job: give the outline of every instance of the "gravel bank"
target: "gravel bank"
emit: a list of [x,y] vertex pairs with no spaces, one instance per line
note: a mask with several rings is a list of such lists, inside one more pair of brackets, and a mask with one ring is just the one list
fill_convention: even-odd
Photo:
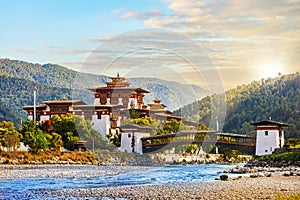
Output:
[[222,199],[226,200],[243,199],[273,199],[280,196],[285,196],[300,193],[300,177],[280,177],[264,177],[253,179],[246,177],[236,180],[222,182],[220,181],[212,182],[192,183],[186,184],[164,185],[131,186],[110,188],[92,189],[71,190],[61,191],[42,191],[41,197],[59,197],[69,198],[73,197],[77,198],[98,199],[116,199],[120,198],[131,199]]
[[[89,178],[103,176],[110,176],[118,174],[127,172],[136,171],[146,170],[151,167],[131,166],[84,166],[80,165],[76,166],[72,165],[17,165],[0,165],[0,179],[19,178]],[[64,167],[68,167],[68,170],[65,170]]]
[[[245,177],[235,180],[180,184],[156,185],[130,186],[91,189],[57,190],[50,190],[46,189],[33,191],[28,197],[28,194],[17,194],[12,198],[17,199],[107,199],[184,199],[222,199],[226,200],[245,199],[273,199],[280,196],[285,196],[300,193],[300,176],[291,176],[287,177],[279,175],[280,176],[263,177],[253,178]],[[36,166],[32,165],[0,165],[0,178],[83,178],[105,176],[110,176],[125,172],[146,170],[150,167],[118,166],[65,166],[58,165],[54,166],[40,165]],[[69,168],[65,171],[64,166]],[[1,200],[1,191],[0,198]]]

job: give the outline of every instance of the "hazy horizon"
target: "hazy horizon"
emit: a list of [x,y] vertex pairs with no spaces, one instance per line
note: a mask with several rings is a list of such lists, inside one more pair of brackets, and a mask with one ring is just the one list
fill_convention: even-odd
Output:
[[263,78],[276,77],[278,73],[287,74],[299,72],[299,54],[300,0],[275,0],[271,1],[253,0],[247,0],[234,2],[229,0],[219,1],[200,1],[192,0],[188,1],[178,0],[124,1],[111,3],[98,1],[81,2],[65,1],[52,1],[48,0],[39,2],[34,0],[24,1],[11,0],[13,1],[1,1],[0,13],[2,30],[0,34],[0,53],[1,57],[17,60],[22,60],[33,63],[49,63],[58,64],[77,71],[113,76],[119,72],[128,78],[145,76],[204,86],[211,86],[213,91],[222,91],[221,83],[225,90]]

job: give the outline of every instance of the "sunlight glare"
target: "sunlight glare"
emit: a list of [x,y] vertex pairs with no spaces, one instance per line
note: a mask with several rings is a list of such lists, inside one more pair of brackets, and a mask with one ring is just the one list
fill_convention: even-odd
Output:
[[278,76],[283,73],[283,67],[278,64],[263,64],[258,67],[258,74],[260,78],[273,78],[277,76]]

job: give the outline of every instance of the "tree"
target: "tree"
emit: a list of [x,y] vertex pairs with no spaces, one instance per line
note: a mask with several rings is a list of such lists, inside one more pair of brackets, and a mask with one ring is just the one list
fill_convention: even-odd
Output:
[[287,141],[288,145],[291,147],[293,147],[297,145],[300,141],[299,139],[295,138],[289,138]]
[[72,114],[68,113],[58,116],[60,115],[54,115],[51,119],[51,123],[53,126],[53,131],[58,134],[61,135],[64,147],[67,149],[72,150],[74,149],[74,142],[81,140],[78,134],[75,124],[75,120]]
[[166,132],[163,132],[168,134],[171,133],[177,133],[179,129],[180,125],[180,123],[175,119],[171,119],[173,120],[168,121],[164,124],[163,129]]
[[118,133],[110,133],[106,135],[108,139],[111,143],[117,147],[120,147],[121,145],[121,133],[117,132]]
[[197,128],[198,131],[204,130],[208,130],[207,126],[204,124],[199,124]]
[[8,121],[4,121],[0,122],[0,127],[8,130],[9,131],[14,131],[15,129],[15,127],[13,123]]
[[16,151],[17,147],[21,146],[20,145],[21,134],[18,131],[14,130],[12,131],[8,131],[4,138],[4,139],[6,142],[6,146],[9,150]]
[[62,136],[54,132],[46,134],[45,135],[49,143],[49,148],[59,148],[63,146]]
[[15,127],[12,122],[4,121],[2,122],[0,122],[0,127],[2,130],[0,133],[0,142],[1,146],[6,147],[10,150],[15,151],[16,149],[20,144],[20,140],[22,139],[22,135],[15,129]]
[[196,144],[191,144],[188,146],[188,150],[187,148],[186,153],[190,153],[193,154],[197,151],[198,147]]
[[24,136],[26,132],[31,132],[35,130],[36,126],[34,121],[26,121],[23,126],[19,129],[19,132],[23,134],[23,136]]
[[24,139],[24,144],[29,146],[31,152],[35,153],[36,154],[43,150],[45,151],[48,147],[50,143],[48,141],[46,137],[46,135],[41,129],[37,128],[36,130],[30,132],[30,131],[25,132]]

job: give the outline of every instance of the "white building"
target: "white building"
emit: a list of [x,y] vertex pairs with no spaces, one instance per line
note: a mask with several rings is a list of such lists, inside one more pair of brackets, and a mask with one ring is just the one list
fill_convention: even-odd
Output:
[[266,121],[257,122],[250,125],[256,126],[257,133],[256,138],[256,150],[255,155],[259,155],[257,156],[272,154],[273,151],[277,148],[282,148],[284,144],[284,132],[283,128],[288,126],[288,124],[283,123],[270,120],[266,120]]
[[120,147],[121,152],[134,152],[138,153],[143,154],[142,143],[142,142],[141,138],[145,137],[149,137],[151,132],[152,128],[147,127],[143,127],[133,124],[127,124],[120,127],[121,131],[121,149]]
[[[94,104],[88,105],[84,102],[80,100],[54,100],[44,101],[35,107],[36,121],[43,122],[50,120],[53,115],[60,115],[68,113],[75,115],[82,116],[86,120],[91,120],[92,124],[92,127],[100,133],[103,139],[106,139],[106,134],[115,134],[119,132],[118,128],[129,112],[129,109],[134,109],[141,113],[144,104],[143,99],[144,95],[150,92],[141,88],[130,87],[129,83],[125,81],[125,77],[120,77],[119,74],[115,77],[109,77],[113,80],[110,82],[106,82],[106,86],[102,87],[91,88],[87,89],[94,92]],[[33,120],[34,116],[34,106],[30,105],[28,106],[23,106],[23,110],[27,111],[28,115],[28,120]]]

